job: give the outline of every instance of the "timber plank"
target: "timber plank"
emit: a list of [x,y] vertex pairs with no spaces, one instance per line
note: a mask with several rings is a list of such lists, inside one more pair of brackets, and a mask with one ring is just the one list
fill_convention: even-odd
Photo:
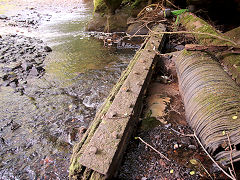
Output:
[[[146,44],[144,48],[139,51],[134,64],[130,63],[132,67],[128,75],[122,81],[122,85],[120,86],[118,91],[114,96],[113,102],[107,106],[109,106],[106,112],[99,117],[101,120],[94,133],[91,138],[87,140],[78,147],[78,152],[74,161],[75,164],[78,163],[78,167],[94,170],[91,179],[96,176],[105,178],[102,179],[111,178],[115,174],[117,169],[121,162],[122,157],[134,128],[137,124],[138,118],[142,108],[142,100],[146,89],[150,80],[155,64],[156,51],[158,47],[162,48],[164,37],[163,35],[152,34]],[[155,29],[155,31],[165,31],[165,27],[160,24]],[[73,170],[71,171],[77,174],[77,171]],[[71,174],[70,178],[74,176]]]

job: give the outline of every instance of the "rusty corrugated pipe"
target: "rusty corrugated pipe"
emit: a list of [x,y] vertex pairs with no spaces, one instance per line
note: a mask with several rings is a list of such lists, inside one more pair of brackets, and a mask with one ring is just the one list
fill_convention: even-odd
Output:
[[175,63],[179,81],[179,88],[184,102],[187,120],[189,124],[210,154],[214,155],[217,160],[220,160],[223,165],[229,164],[230,160],[230,152],[224,150],[225,146],[229,144],[227,134],[229,134],[230,141],[233,146],[232,158],[234,162],[240,161],[240,88],[229,76],[222,68],[219,63],[207,54],[202,52],[187,52],[185,49],[177,58]]

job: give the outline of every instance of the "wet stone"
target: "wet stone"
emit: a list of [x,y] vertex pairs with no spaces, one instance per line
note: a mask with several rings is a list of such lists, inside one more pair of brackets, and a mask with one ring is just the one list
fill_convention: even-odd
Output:
[[24,61],[21,66],[22,66],[22,68],[26,71],[32,68],[33,65],[32,64],[25,61]]
[[32,76],[38,76],[39,74],[39,73],[36,67],[32,67],[32,69],[30,71],[29,75]]
[[198,148],[194,145],[189,145],[188,147],[191,149],[196,150]]
[[11,126],[11,130],[14,131],[21,127],[22,126],[17,123],[13,122]]
[[45,46],[44,49],[46,52],[51,52],[52,50],[49,46]]
[[5,15],[0,15],[0,19],[7,19],[9,18]]
[[15,89],[17,86],[16,82],[12,82],[8,85],[11,87]]
[[5,87],[9,85],[10,81],[8,79],[6,82],[5,80],[2,84],[3,87]]

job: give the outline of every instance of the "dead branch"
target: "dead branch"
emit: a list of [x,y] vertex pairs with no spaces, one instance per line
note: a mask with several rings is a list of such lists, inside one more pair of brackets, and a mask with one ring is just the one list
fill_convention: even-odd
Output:
[[184,31],[167,32],[157,32],[151,31],[155,34],[194,34],[203,35],[207,35],[218,39],[222,39],[221,40],[229,42],[235,45],[239,45],[237,43],[229,39],[224,38],[220,36],[209,33],[198,32]]
[[211,179],[212,180],[214,179],[211,175],[203,165],[201,162],[199,162],[201,166]]
[[182,136],[190,137],[194,137],[194,134],[185,134],[181,133],[176,130],[172,128],[171,129],[171,130]]
[[171,1],[167,0],[165,0],[175,8],[179,10],[180,8],[173,4]]
[[[183,31],[167,32],[156,32],[151,30],[151,32],[157,35],[162,34],[194,34],[203,35],[207,35],[218,39],[222,39],[221,40],[229,42],[237,46],[238,44],[235,42],[229,39],[223,38],[223,37],[208,33],[196,32],[187,31]],[[134,35],[137,37],[146,37],[151,35]]]
[[163,158],[164,158],[168,161],[171,161],[169,159],[160,152],[153,147],[147,143],[141,138],[139,137],[135,137],[135,139],[138,139],[143,143],[149,147],[156,152]]
[[211,156],[204,147],[198,137],[197,137],[195,132],[194,131],[194,136],[205,152],[208,156],[220,170],[228,177],[233,180],[237,180],[236,179],[235,177],[230,175],[221,167],[220,166]]
[[193,51],[201,51],[216,52],[220,51],[233,53],[237,54],[240,53],[240,48],[231,46],[216,46],[212,45],[210,46],[206,46],[195,44],[186,44],[185,47],[186,50]]
[[232,170],[230,168],[230,174],[233,170],[234,175],[233,173],[232,177],[233,175],[236,179],[236,174],[233,163],[232,156],[232,148],[230,138],[228,133],[226,133],[228,139],[230,150],[230,158],[231,162]]

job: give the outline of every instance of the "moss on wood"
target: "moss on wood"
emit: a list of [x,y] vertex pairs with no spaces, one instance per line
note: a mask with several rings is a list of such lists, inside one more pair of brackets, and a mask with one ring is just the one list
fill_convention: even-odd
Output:
[[93,121],[88,129],[79,143],[74,146],[70,164],[69,171],[69,178],[72,179],[79,179],[78,174],[84,169],[82,165],[78,162],[85,148],[90,141],[95,132],[102,121],[102,117],[105,115],[112,103],[116,95],[120,89],[126,79],[130,73],[132,69],[142,52],[141,48],[135,55],[134,57],[129,64],[126,70],[122,72],[122,74],[119,80],[113,88],[104,103],[99,110],[96,115]]
[[[143,53],[149,52],[153,48],[152,45],[153,41],[148,41],[148,38],[147,38],[140,49],[135,55],[133,59],[130,62],[128,66],[124,72],[123,70],[121,77],[111,91],[109,95],[97,113],[93,121],[88,129],[79,143],[74,146],[69,171],[69,178],[72,179],[103,179],[106,177],[103,177],[99,174],[92,170],[88,171],[90,172],[84,172],[86,171],[86,167],[84,167],[80,164],[79,159],[80,161],[82,155],[100,124],[104,118],[105,115],[109,109],[118,92],[119,92],[125,81],[129,75],[132,71],[135,65],[138,61],[143,61],[140,58],[142,54],[144,58]],[[161,44],[160,46],[162,46],[162,40],[158,40],[157,42]],[[156,35],[151,35],[155,38],[159,36]],[[159,27],[162,28],[164,27]]]
[[[208,33],[222,37],[226,39],[233,40],[230,36],[225,35],[217,31],[214,27],[210,25],[205,21],[191,13],[187,12],[183,14],[182,14],[180,18],[180,23],[185,27],[187,31],[190,31],[204,33]],[[240,83],[240,55],[232,54],[234,53],[228,53],[223,56],[223,64],[227,67],[229,72],[239,85]],[[224,45],[233,46],[232,42],[225,41],[221,39],[216,38],[207,35],[193,34],[199,44],[204,45]]]

